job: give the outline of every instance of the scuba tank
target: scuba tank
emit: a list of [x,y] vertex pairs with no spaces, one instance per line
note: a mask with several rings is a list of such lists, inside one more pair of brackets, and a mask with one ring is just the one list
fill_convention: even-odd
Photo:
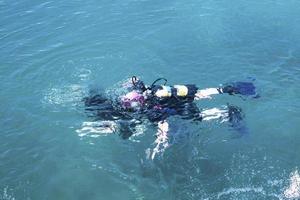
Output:
[[[197,89],[195,85],[182,85],[166,86],[167,82],[167,79],[163,78],[159,78],[154,81],[151,85],[150,87],[146,87],[143,81],[139,80],[136,76],[132,76],[132,84],[134,85],[134,89],[139,91],[143,93],[144,92],[148,90],[149,90],[152,96],[159,98],[166,98],[175,97],[175,98],[179,97],[183,98],[190,97],[194,97],[195,92],[196,94]],[[165,82],[161,85],[156,85],[157,81],[158,83],[159,81],[163,81]]]

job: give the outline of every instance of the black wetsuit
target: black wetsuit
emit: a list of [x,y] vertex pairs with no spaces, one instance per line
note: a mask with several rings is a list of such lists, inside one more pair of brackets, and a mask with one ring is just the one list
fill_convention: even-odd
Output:
[[[135,131],[136,125],[142,123],[145,118],[154,123],[165,120],[171,116],[177,115],[185,119],[201,121],[202,119],[200,110],[194,102],[195,95],[198,89],[195,85],[185,85],[189,92],[183,97],[178,95],[175,87],[171,87],[172,94],[168,97],[159,98],[155,96],[155,92],[163,87],[161,86],[156,86],[151,89],[151,95],[147,98],[143,107],[137,110],[123,108],[120,102],[115,102],[99,94],[94,95],[84,98],[84,102],[86,107],[86,111],[89,111],[89,116],[94,117],[96,121],[99,120],[112,120],[117,122],[119,126],[118,134],[124,139],[129,138]],[[245,130],[241,124],[243,117],[241,110],[237,107],[228,105],[229,123],[234,127],[238,128],[240,132],[246,132],[241,130]]]
[[172,97],[159,98],[153,95],[161,86],[157,86],[153,87],[152,91],[152,95],[148,97],[145,103],[144,107],[137,111],[125,109],[122,106],[119,101],[116,103],[111,100],[100,94],[91,95],[91,96],[84,98],[85,110],[88,111],[89,115],[96,120],[109,120],[118,121],[119,126],[119,132],[122,138],[127,139],[134,133],[135,125],[142,122],[145,117],[151,122],[156,123],[164,120],[173,115],[178,115],[185,119],[201,120],[200,111],[196,104],[193,101],[198,88],[194,85],[185,85],[188,89],[188,93],[185,97],[181,97],[177,96],[174,88],[172,87]]
[[185,119],[201,120],[200,114],[200,110],[194,102],[195,95],[198,89],[195,85],[184,85],[188,90],[187,95],[183,97],[177,96],[177,89],[171,86],[171,93],[172,93],[170,97],[166,97],[160,98],[154,95],[156,91],[162,89],[162,86],[155,86],[152,90],[152,97],[148,98],[146,111],[147,116],[150,121],[155,122],[164,120],[170,116],[174,115],[178,115]]

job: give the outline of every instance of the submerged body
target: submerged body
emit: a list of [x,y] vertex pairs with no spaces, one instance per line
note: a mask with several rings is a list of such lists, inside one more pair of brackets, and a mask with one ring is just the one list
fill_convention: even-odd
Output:
[[[215,119],[222,119],[228,121],[232,127],[236,128],[240,132],[244,131],[244,127],[242,126],[243,116],[241,109],[237,107],[230,105],[226,108],[216,109],[218,108],[200,110],[194,100],[200,100],[206,98],[211,98],[212,95],[222,94],[226,93],[231,95],[238,94],[245,96],[252,96],[256,95],[254,84],[247,82],[237,82],[218,88],[209,88],[200,90],[197,86],[192,84],[186,85],[182,85],[166,86],[166,79],[159,79],[153,83],[149,88],[145,84],[134,76],[131,83],[126,87],[127,93],[119,97],[115,100],[108,98],[102,94],[98,94],[92,95],[84,99],[86,110],[91,112],[96,121],[110,121],[115,123],[104,123],[103,125],[113,132],[118,132],[123,139],[127,139],[135,133],[136,126],[147,120],[158,127],[155,142],[156,146],[153,150],[151,158],[154,158],[157,153],[163,151],[168,145],[169,126],[167,119],[171,116],[179,116],[182,118],[197,121],[205,121]],[[165,80],[165,84],[161,85],[154,84],[161,80]]]

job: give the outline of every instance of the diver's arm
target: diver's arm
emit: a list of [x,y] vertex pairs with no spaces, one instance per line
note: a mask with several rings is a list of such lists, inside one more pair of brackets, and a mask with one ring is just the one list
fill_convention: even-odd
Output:
[[223,86],[219,88],[210,88],[198,90],[197,91],[195,95],[195,100],[198,100],[206,98],[212,98],[211,95],[219,94],[223,94],[236,95],[236,94],[246,96],[257,98],[260,96],[256,93],[256,88],[252,82],[231,82],[233,83],[226,84]]
[[162,136],[167,137],[167,134],[169,130],[169,125],[167,121],[165,120],[158,122],[158,134],[160,135],[164,135]]
[[158,122],[158,130],[156,134],[156,139],[154,143],[156,144],[155,148],[153,150],[151,157],[152,161],[154,159],[156,154],[160,152],[163,152],[168,146],[168,139],[169,125],[167,121],[165,120]]

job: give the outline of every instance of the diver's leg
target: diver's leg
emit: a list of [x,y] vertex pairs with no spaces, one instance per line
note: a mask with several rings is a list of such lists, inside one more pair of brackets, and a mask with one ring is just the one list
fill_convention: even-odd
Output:
[[230,127],[232,127],[232,129],[236,131],[241,135],[246,135],[248,132],[244,119],[244,115],[241,108],[231,105],[228,104],[226,108],[221,108],[223,109],[217,108],[207,109],[202,111],[201,114],[202,120],[205,121],[216,120],[220,120],[223,122],[228,122]]
[[197,93],[195,95],[195,100],[205,99],[206,98],[210,99],[212,98],[211,95],[221,94],[219,90],[219,88],[207,88],[205,89],[197,90]]
[[228,109],[226,108],[212,108],[210,109],[206,109],[201,111],[200,115],[201,115],[203,121],[207,121],[215,119],[220,119],[224,120],[228,118]]
[[202,119],[200,115],[201,112],[197,105],[193,102],[187,102],[189,103],[184,103],[182,106],[181,104],[177,110],[178,115],[179,115],[184,119],[189,119],[201,121]]
[[211,95],[223,94],[226,93],[230,95],[238,94],[240,95],[247,96],[251,96],[256,98],[260,96],[256,93],[256,89],[253,83],[251,82],[231,82],[233,83],[226,84],[223,86],[219,88],[211,88],[201,89],[197,90],[196,94],[194,99],[197,100],[208,98],[212,98]]
[[230,122],[230,123],[235,124],[239,123],[242,119],[243,121],[244,116],[242,112],[241,108],[231,105],[227,105],[227,107],[223,108],[214,108],[202,110],[201,114],[202,118],[202,120],[207,121],[214,119],[223,119]]
[[226,121],[228,121],[233,124],[238,124],[244,118],[244,114],[242,112],[241,108],[231,105],[228,104],[226,108],[215,108],[203,110],[201,113],[202,118],[204,121],[208,121],[212,119],[226,119]]

